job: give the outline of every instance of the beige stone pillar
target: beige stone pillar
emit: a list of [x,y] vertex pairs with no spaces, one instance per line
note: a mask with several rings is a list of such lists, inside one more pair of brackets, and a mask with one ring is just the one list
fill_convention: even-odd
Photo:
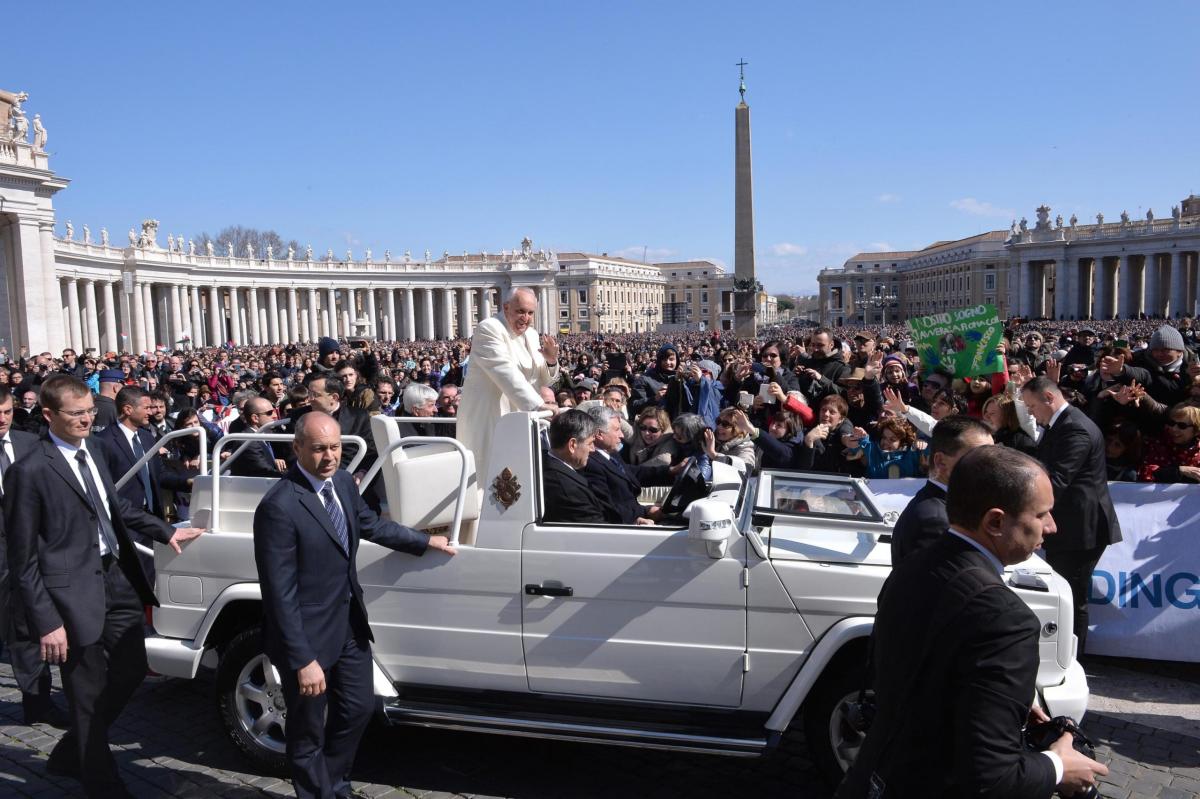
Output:
[[308,308],[308,334],[310,342],[315,342],[319,336],[319,317],[318,304],[319,298],[317,289],[307,288]]
[[330,286],[327,291],[327,302],[325,312],[325,336],[336,338],[338,321],[337,310],[337,288]]
[[114,282],[106,280],[101,283],[103,301],[105,313],[104,336],[106,340],[102,345],[105,349],[120,353],[121,347],[117,329],[117,315],[118,311],[114,296]]
[[183,319],[180,292],[181,288],[178,284],[169,286],[170,314],[171,318],[169,325],[165,325],[170,331],[170,341],[166,343],[172,351],[182,338],[185,325]]
[[65,288],[68,312],[68,321],[70,339],[69,346],[76,350],[78,354],[82,356],[85,345],[85,333],[83,329],[82,320],[80,309],[78,279],[68,277],[65,281]]
[[459,336],[463,338],[470,338],[473,334],[473,300],[474,289],[468,288],[459,288]]
[[159,342],[158,339],[154,308],[154,299],[153,284],[148,282],[142,284],[143,298],[143,303],[147,344],[146,350],[154,350]]
[[369,335],[373,336],[377,338],[381,338],[379,331],[377,314],[375,302],[375,291],[373,287],[368,287],[365,291],[365,302],[369,326]]
[[274,345],[284,343],[280,328],[280,311],[278,299],[278,288],[274,286],[268,286],[266,290],[267,296],[267,344]]
[[480,290],[480,306],[479,320],[482,321],[493,316],[492,297],[492,286],[486,286]]
[[410,288],[402,288],[403,315],[402,319],[403,327],[403,339],[411,341],[416,339],[415,311],[414,297],[413,294],[414,290]]
[[384,333],[386,340],[391,341],[396,340],[396,319],[395,288],[389,287],[384,290],[384,296],[385,312],[383,321],[384,323]]

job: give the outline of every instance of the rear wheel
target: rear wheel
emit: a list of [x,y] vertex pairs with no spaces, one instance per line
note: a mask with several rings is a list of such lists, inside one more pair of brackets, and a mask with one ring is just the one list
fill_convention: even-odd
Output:
[[[867,678],[866,665],[860,657],[839,657],[832,662],[805,701],[803,716],[804,733],[815,763],[831,784],[837,785],[857,756],[866,735],[866,729],[859,704],[860,695]],[[873,692],[868,690],[865,695],[868,702],[873,702]]]
[[278,674],[262,650],[260,628],[254,627],[240,633],[231,640],[221,657],[216,676],[217,704],[221,723],[237,747],[262,770],[272,773],[285,773],[287,769],[285,730],[287,711]]

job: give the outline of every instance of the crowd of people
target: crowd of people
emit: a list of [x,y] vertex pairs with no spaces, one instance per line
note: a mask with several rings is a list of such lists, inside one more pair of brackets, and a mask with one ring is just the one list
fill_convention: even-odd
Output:
[[[134,557],[125,539],[179,543],[201,531],[174,533],[162,523],[189,519],[189,490],[202,462],[198,436],[159,441],[172,430],[203,427],[209,448],[228,432],[257,431],[280,419],[298,432],[302,416],[316,410],[325,427],[363,436],[374,459],[369,420],[373,414],[401,417],[404,435],[446,434],[422,418],[463,416],[459,435],[486,465],[492,418],[513,409],[553,412],[544,440],[545,521],[648,525],[677,522],[688,500],[702,495],[717,462],[753,471],[769,468],[809,470],[875,478],[926,477],[930,483],[897,526],[896,562],[946,530],[945,492],[955,462],[973,447],[996,444],[1039,458],[1050,473],[1057,510],[1074,504],[1090,530],[1071,537],[1052,563],[1076,590],[1076,633],[1086,638],[1086,588],[1102,547],[1121,538],[1110,503],[1077,486],[1084,460],[1098,469],[1098,481],[1200,482],[1200,343],[1189,319],[1076,322],[1012,320],[999,346],[998,372],[964,378],[922,365],[918,349],[904,328],[827,328],[804,324],[771,328],[752,341],[713,331],[537,336],[531,294],[516,292],[495,319],[482,321],[472,340],[318,342],[123,353],[9,353],[0,348],[0,472],[4,472],[6,518],[11,515],[8,493],[26,491],[6,474],[33,447],[34,436],[94,453],[114,481],[149,452],[160,453],[118,492],[108,479],[97,479],[100,498],[119,493],[124,524],[99,534],[107,572],[114,553]],[[30,721],[81,724],[78,711],[69,720],[49,702],[48,662],[68,663],[66,638],[22,650],[4,621]],[[243,449],[228,468],[235,475],[295,477],[293,448],[264,444]],[[147,598],[153,564],[147,558],[137,570],[150,580],[119,586],[127,597]],[[673,486],[662,506],[639,504],[641,487]],[[335,473],[327,453],[311,455],[311,466]],[[1060,464],[1046,462],[1052,436],[1072,437],[1054,445]],[[62,767],[67,774],[84,758],[104,758],[85,751]],[[359,533],[343,519],[348,551]],[[375,511],[379,500],[369,488],[362,501]],[[347,502],[330,499],[335,522]],[[87,415],[91,430],[70,436]],[[76,396],[76,386],[86,386],[91,398]]]

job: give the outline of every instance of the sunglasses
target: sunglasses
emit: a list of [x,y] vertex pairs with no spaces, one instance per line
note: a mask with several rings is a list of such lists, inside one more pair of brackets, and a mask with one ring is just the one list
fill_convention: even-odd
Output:
[[644,425],[639,427],[639,431],[647,433],[660,433],[662,429],[655,427],[649,427]]
[[1182,430],[1193,429],[1193,424],[1185,421],[1183,422],[1172,420],[1166,422],[1167,426]]
[[723,420],[718,420],[716,424],[717,427],[723,427],[732,429],[734,426],[731,422]]

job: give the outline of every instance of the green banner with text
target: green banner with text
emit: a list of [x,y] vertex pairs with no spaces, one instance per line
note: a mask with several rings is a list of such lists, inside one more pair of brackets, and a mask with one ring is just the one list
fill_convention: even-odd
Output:
[[959,378],[981,375],[989,375],[1002,370],[1002,361],[997,351],[1004,328],[993,305],[979,305],[911,319],[908,323],[915,345],[919,352],[923,371],[927,373],[939,368]]

